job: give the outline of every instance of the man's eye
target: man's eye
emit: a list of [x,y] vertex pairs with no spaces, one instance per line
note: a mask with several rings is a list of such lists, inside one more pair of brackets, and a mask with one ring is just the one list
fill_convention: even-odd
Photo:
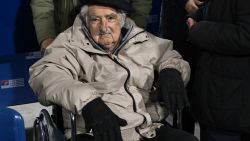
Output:
[[112,16],[108,16],[107,19],[109,21],[115,21],[116,19],[116,17]]
[[94,18],[90,20],[93,22],[99,21],[99,19],[98,18]]
[[92,22],[96,22],[100,21],[100,18],[93,16],[94,17],[90,17],[90,21]]

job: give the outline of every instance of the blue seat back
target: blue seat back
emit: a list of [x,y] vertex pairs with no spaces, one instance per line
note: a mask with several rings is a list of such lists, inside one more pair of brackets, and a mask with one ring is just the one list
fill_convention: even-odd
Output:
[[29,66],[33,64],[37,59],[41,57],[41,56],[40,52],[29,52],[31,53],[20,54],[10,55],[0,56],[0,71],[1,69],[0,78],[0,106],[8,106],[24,104],[36,102],[37,98],[33,93],[28,83],[29,75],[29,71],[28,73]]
[[16,111],[12,109],[3,107],[0,107],[0,140],[5,141],[26,141],[25,128],[23,119],[21,115]]

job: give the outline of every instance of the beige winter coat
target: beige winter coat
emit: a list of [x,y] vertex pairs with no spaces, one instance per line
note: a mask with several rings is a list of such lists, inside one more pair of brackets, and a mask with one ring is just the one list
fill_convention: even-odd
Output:
[[[45,105],[56,104],[62,106],[66,111],[70,111],[77,114],[77,129],[78,133],[82,133],[86,132],[83,118],[81,115],[81,111],[87,103],[99,96],[117,116],[126,120],[128,125],[121,128],[122,135],[124,141],[137,141],[141,136],[150,137],[155,137],[155,129],[162,125],[156,122],[164,119],[167,114],[163,107],[160,106],[158,102],[153,103],[150,98],[151,90],[154,77],[154,70],[160,71],[165,68],[174,68],[180,71],[185,84],[188,82],[190,73],[189,64],[183,60],[180,54],[172,49],[173,46],[172,41],[159,38],[137,27],[130,28],[127,40],[123,41],[126,44],[117,50],[116,54],[110,55],[103,51],[94,48],[82,30],[82,23],[79,17],[77,17],[73,26],[58,36],[55,40],[47,49],[43,58],[30,67],[30,78],[29,83],[41,103]],[[68,129],[65,133],[66,137],[70,138],[70,123],[68,117],[64,115],[64,126]],[[135,131],[135,127],[139,130],[140,134]],[[135,112],[133,106],[137,107]]]

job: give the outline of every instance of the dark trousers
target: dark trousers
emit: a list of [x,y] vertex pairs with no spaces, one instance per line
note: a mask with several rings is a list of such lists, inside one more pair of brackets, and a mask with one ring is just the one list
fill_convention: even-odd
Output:
[[192,134],[194,134],[195,130],[195,120],[190,110],[191,109],[185,108],[184,107],[182,114],[183,112],[182,117],[182,130],[186,131]]
[[217,129],[208,128],[204,126],[201,125],[200,128],[200,141],[250,141],[250,134],[246,134],[238,132],[228,131],[221,130]]
[[[198,141],[198,139],[192,135],[184,131],[172,128],[168,126],[164,126],[157,130],[157,136],[151,139],[147,139],[145,138],[140,141]],[[94,141],[94,137],[89,135],[83,134],[79,134],[81,135],[77,135],[77,141]]]

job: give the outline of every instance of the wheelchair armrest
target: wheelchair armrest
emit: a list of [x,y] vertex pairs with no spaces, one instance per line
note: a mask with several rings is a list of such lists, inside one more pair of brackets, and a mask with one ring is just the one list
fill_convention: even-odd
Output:
[[71,123],[71,141],[76,141],[76,124],[75,115],[72,113],[70,113]]
[[[52,110],[53,108],[52,112],[52,116],[54,121],[58,127],[62,132],[64,132],[62,111],[62,107],[58,105],[53,105]],[[71,141],[76,141],[76,125],[75,114],[71,112],[70,111],[71,127]]]

